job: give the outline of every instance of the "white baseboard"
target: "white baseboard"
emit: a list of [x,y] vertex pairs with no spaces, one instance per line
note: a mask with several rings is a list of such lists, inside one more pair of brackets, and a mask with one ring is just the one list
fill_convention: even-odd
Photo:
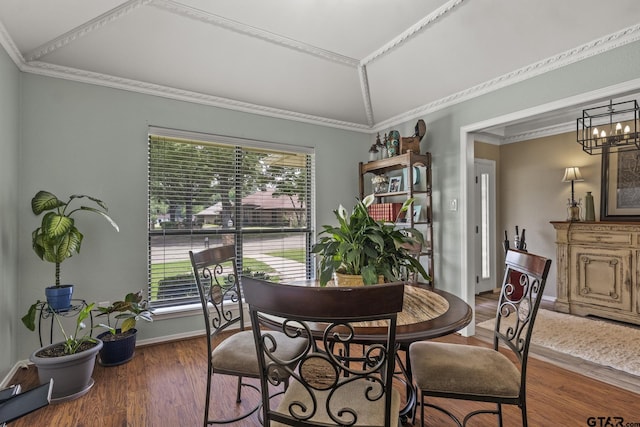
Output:
[[136,341],[136,346],[143,346],[162,343],[173,341],[186,339],[193,338],[206,335],[206,332],[203,328],[203,330],[184,332],[186,333],[181,333],[152,338],[145,339]]
[[28,359],[26,359],[17,362],[2,380],[0,383],[0,389],[8,387],[12,385],[12,379],[18,371],[20,369],[27,368],[30,363]]

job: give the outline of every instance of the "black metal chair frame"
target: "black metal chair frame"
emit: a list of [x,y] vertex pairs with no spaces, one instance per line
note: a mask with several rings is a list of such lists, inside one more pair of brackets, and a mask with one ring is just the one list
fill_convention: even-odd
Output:
[[[495,414],[498,418],[499,426],[503,426],[502,413],[502,404],[517,405],[521,410],[523,427],[527,427],[526,396],[526,379],[528,356],[533,328],[551,264],[551,260],[532,254],[516,250],[509,250],[506,255],[504,277],[496,313],[496,319],[493,335],[493,350],[498,351],[501,345],[505,346],[515,355],[520,372],[520,390],[518,396],[514,398],[506,398],[458,393],[454,394],[443,392],[417,390],[420,394],[421,416],[421,425],[424,426],[424,406],[431,407],[445,413],[461,427],[465,426],[469,419],[480,414]],[[496,403],[496,409],[483,409],[474,411],[466,415],[462,422],[451,412],[439,406],[425,402],[425,396]],[[511,314],[515,314],[515,324],[508,324],[501,328],[503,321],[509,318]],[[519,277],[519,283],[510,283],[513,277]]]
[[[275,422],[298,426],[333,425],[329,424],[318,424],[314,417],[322,411],[337,425],[355,425],[361,415],[356,408],[345,407],[339,397],[340,390],[361,380],[367,381],[371,389],[366,397],[370,401],[385,399],[385,425],[389,426],[394,415],[390,413],[396,348],[395,335],[397,313],[402,310],[404,287],[401,283],[353,288],[289,286],[251,278],[243,278],[243,287],[251,318],[257,348],[265,356],[258,358],[262,370],[261,381],[263,393],[262,415],[265,425]],[[298,356],[288,360],[283,360],[277,356],[277,345],[261,320],[266,316],[279,316],[282,321],[279,330],[292,338],[305,339],[306,347]],[[354,357],[349,355],[349,346],[356,341],[357,327],[353,322],[377,320],[386,322],[387,338],[386,343],[365,344],[365,354]],[[270,396],[264,392],[270,385],[279,386],[283,373],[292,379],[289,390],[293,390],[297,385],[299,392],[292,399],[286,413],[271,408]],[[307,396],[309,401],[301,401],[300,394]],[[273,317],[267,323],[269,328],[273,328]],[[289,401],[288,390],[284,396]],[[332,406],[339,402],[337,410]]]
[[[243,382],[243,377],[259,378],[246,372],[230,371],[224,371],[213,366],[212,356],[214,348],[213,341],[221,332],[226,331],[237,325],[241,334],[245,329],[245,323],[243,306],[236,260],[236,250],[234,244],[206,249],[196,253],[189,251],[189,253],[203,311],[207,336],[208,366],[207,384],[204,417],[204,426],[211,424],[226,424],[238,421],[248,417],[257,411],[260,406],[260,401],[244,413],[236,417],[228,419],[210,420],[209,415],[212,379],[215,373],[234,376],[238,377],[236,393],[236,403],[241,403],[241,391],[244,386],[260,393],[260,388],[252,384]],[[225,274],[222,263],[232,262],[232,272]]]

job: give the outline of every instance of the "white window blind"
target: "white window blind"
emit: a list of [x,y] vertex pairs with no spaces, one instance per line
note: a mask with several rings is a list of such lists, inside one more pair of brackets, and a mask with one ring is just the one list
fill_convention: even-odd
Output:
[[149,133],[149,300],[152,306],[159,307],[189,304],[199,301],[188,255],[189,250],[198,251],[208,247],[230,244],[236,244],[239,271],[274,281],[313,278],[313,271],[310,250],[312,243],[312,213],[314,173],[314,153],[305,147],[294,147],[208,135],[190,134],[186,137]]

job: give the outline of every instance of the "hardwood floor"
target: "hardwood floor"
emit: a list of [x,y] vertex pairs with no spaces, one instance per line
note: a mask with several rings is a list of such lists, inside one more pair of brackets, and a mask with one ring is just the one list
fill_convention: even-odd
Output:
[[[201,426],[206,380],[206,348],[205,337],[137,348],[133,361],[124,365],[113,367],[96,366],[93,377],[95,381],[93,389],[81,399],[48,406],[12,423],[11,427],[34,426],[80,426],[84,427],[103,426]],[[602,424],[589,424],[588,417],[622,417],[625,423],[640,423],[639,394],[610,385],[548,363],[534,356],[530,359],[528,377],[528,404],[529,426],[582,426]],[[222,376],[215,376],[211,411],[230,413],[235,412],[235,379]],[[494,316],[495,305],[491,306],[493,296],[478,297],[477,322]],[[14,378],[14,383],[21,383],[25,390],[37,385],[37,375],[34,368],[20,370]],[[458,415],[479,408],[479,404],[445,400],[443,405]],[[438,340],[489,347],[486,341],[474,337],[466,338],[455,334]],[[437,427],[454,425],[448,419],[432,410],[427,410],[426,424]],[[520,426],[519,408],[506,406],[504,416],[505,426]],[[494,416],[480,416],[468,426],[497,426]],[[259,397],[256,392],[246,390],[242,406],[254,404]],[[234,426],[261,426],[255,413],[251,418],[234,424]]]

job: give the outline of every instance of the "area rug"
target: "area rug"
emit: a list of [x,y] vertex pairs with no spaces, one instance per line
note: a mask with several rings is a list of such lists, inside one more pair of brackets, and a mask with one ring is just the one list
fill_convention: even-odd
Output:
[[[597,364],[619,370],[640,377],[640,329],[616,323],[540,309],[534,327],[532,339],[532,344],[540,346]],[[476,325],[481,328],[493,330],[495,323],[495,319],[491,319]]]

